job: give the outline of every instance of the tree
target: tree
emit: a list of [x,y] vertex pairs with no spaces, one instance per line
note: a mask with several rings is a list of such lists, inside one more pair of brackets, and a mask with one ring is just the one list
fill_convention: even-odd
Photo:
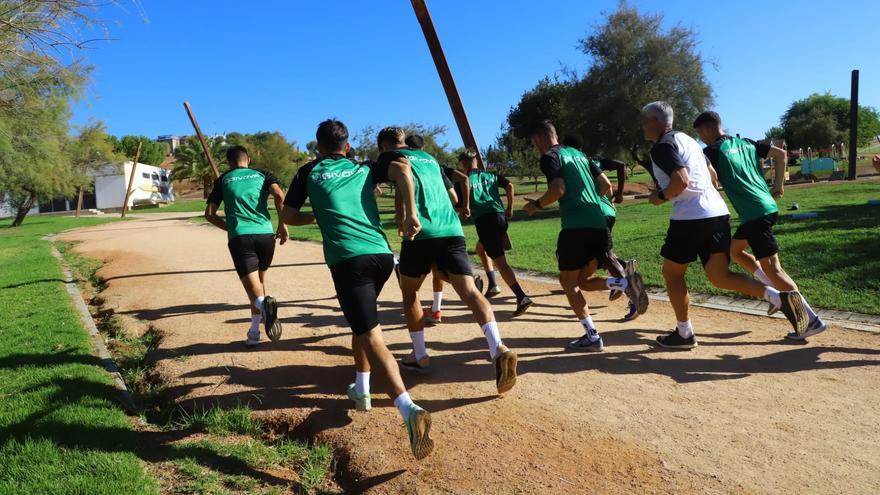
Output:
[[141,152],[138,161],[149,165],[158,166],[162,164],[167,156],[170,152],[170,148],[168,144],[155,141],[145,136],[140,136],[128,135],[116,140],[115,151],[129,160],[133,160],[139,143],[141,143]]
[[65,151],[72,170],[75,187],[81,195],[84,190],[92,187],[92,174],[97,168],[111,164],[115,164],[121,158],[114,148],[114,144],[107,134],[105,125],[100,121],[81,128],[77,137],[68,142]]
[[765,133],[765,139],[784,139],[784,131],[780,126],[775,126],[768,129]]
[[[175,179],[180,180],[186,180],[200,185],[203,189],[203,197],[207,198],[214,181],[213,171],[196,136],[191,136],[180,144],[175,153],[175,165],[172,172]],[[215,137],[206,139],[214,162],[222,172],[225,162],[225,153],[228,146],[225,139]]]
[[299,166],[308,160],[309,155],[296,147],[295,142],[289,142],[280,132],[268,132],[264,131],[253,134],[229,133],[226,137],[226,142],[230,145],[241,145],[247,148],[252,161],[252,166],[269,171],[278,178],[282,184],[289,184]]
[[664,29],[661,14],[643,14],[624,2],[585,38],[579,41],[581,49],[591,62],[583,77],[569,69],[567,80],[561,81],[544,78],[531,90],[525,93],[518,104],[510,110],[507,131],[519,140],[524,140],[529,128],[540,119],[548,118],[554,121],[561,137],[566,134],[580,135],[584,142],[584,149],[588,154],[625,159],[631,147],[644,142],[638,123],[641,108],[650,101],[665,100],[674,107],[676,128],[693,134],[690,124],[699,112],[710,107],[713,101],[712,91],[703,71],[704,60],[696,49],[697,36],[695,31],[680,26]]
[[[439,142],[440,137],[446,133],[447,127],[440,125],[427,125],[419,123],[410,123],[400,126],[407,135],[418,135],[423,138],[425,151],[435,157],[440,164],[453,167],[457,166],[457,155],[459,150],[450,150],[447,142]],[[372,124],[360,130],[351,140],[352,145],[358,158],[375,160],[378,156],[378,151],[376,139],[381,128]]]
[[[850,103],[849,99],[834,96],[829,93],[822,94],[814,93],[806,98],[793,102],[782,116],[780,123],[784,137],[791,148],[828,148],[833,144],[849,141],[849,125]],[[866,146],[880,131],[880,116],[875,108],[860,105],[858,127],[858,147]]]

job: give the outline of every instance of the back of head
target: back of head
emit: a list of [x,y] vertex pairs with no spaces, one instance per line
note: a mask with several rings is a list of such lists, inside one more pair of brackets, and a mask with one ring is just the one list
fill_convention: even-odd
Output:
[[531,127],[529,134],[530,137],[540,137],[550,139],[555,138],[557,135],[556,129],[553,123],[549,120],[542,120]]
[[644,106],[641,111],[642,118],[652,120],[664,125],[667,128],[671,129],[673,125],[674,113],[671,105],[664,101],[655,101]]
[[572,135],[568,135],[562,140],[562,144],[566,146],[580,150],[582,150],[583,146],[583,141],[580,136]]
[[240,166],[246,165],[249,158],[247,150],[244,146],[239,145],[235,145],[227,149],[226,154],[227,162],[232,169]]
[[402,128],[390,126],[383,129],[378,133],[377,140],[377,144],[381,147],[385,144],[395,147],[399,147],[404,145],[405,133]]
[[469,148],[459,153],[458,158],[459,163],[465,164],[470,167],[477,158],[477,152],[473,148]]
[[705,111],[698,116],[695,120],[693,124],[693,128],[697,129],[704,126],[708,126],[714,129],[720,128],[722,124],[721,118],[719,114],[713,111]]
[[408,135],[405,140],[405,144],[410,148],[420,150],[424,150],[424,139],[419,135]]
[[316,132],[316,140],[322,155],[333,153],[343,153],[345,150],[345,146],[348,141],[349,135],[348,130],[344,123],[335,119],[329,119],[320,123]]

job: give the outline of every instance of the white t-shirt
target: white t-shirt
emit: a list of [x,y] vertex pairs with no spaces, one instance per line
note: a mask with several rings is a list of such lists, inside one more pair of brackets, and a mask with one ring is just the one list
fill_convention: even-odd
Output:
[[666,189],[669,185],[671,176],[678,168],[685,168],[688,174],[689,180],[687,187],[683,192],[671,200],[673,205],[672,220],[695,220],[729,215],[729,211],[725,202],[712,183],[707,160],[700,145],[692,138],[683,132],[671,131],[663,135],[659,141],[651,148],[650,154],[654,176],[661,188]]

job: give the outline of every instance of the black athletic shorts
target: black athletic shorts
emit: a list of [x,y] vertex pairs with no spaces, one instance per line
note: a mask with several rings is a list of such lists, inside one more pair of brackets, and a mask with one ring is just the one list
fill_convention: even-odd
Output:
[[484,249],[489,257],[493,259],[498,258],[504,255],[504,239],[508,229],[508,223],[505,213],[490,213],[478,217],[474,222],[479,240],[482,244]]
[[400,273],[406,277],[418,278],[428,274],[433,266],[446,275],[473,275],[466,247],[465,238],[461,236],[454,236],[410,241],[404,240],[401,245],[399,264]]
[[362,335],[379,325],[377,305],[377,298],[393,270],[394,266],[393,254],[370,254],[353,257],[340,262],[330,267],[331,273],[340,307],[350,327],[355,335]]
[[729,222],[729,215],[695,220],[671,220],[669,226],[664,244],[661,250],[661,255],[668,260],[680,264],[688,264],[699,258],[704,266],[712,254],[722,252],[729,256],[730,244],[731,240]]
[[585,228],[581,229],[562,229],[558,235],[556,255],[559,271],[566,271],[579,270],[595,259],[601,267],[605,261],[607,253],[610,249],[610,232],[606,229]]
[[270,266],[273,259],[275,247],[275,234],[252,234],[239,236],[229,240],[228,247],[237,273],[240,279],[251,273],[257,271],[266,271]]
[[778,253],[778,244],[772,229],[776,222],[778,217],[778,213],[774,213],[750,221],[742,224],[738,227],[733,236],[734,239],[743,240],[747,241],[756,259],[760,260],[774,255]]

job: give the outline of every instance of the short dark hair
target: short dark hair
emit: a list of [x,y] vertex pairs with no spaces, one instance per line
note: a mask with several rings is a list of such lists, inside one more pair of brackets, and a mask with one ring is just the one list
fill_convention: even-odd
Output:
[[473,148],[469,148],[459,153],[458,158],[458,162],[469,162],[477,158],[477,152]]
[[566,135],[562,141],[562,144],[566,146],[580,150],[583,148],[583,140],[580,136],[574,135]]
[[556,129],[553,123],[549,120],[543,120],[538,122],[531,127],[529,133],[530,137],[538,135],[549,137],[556,134]]
[[405,141],[404,141],[407,146],[411,148],[420,150],[424,148],[424,139],[419,135],[411,135],[406,137]]
[[230,167],[235,167],[249,157],[248,151],[244,146],[238,145],[234,145],[227,149],[226,154],[226,158],[228,163]]
[[399,144],[405,142],[405,133],[403,129],[398,127],[390,126],[382,129],[377,136],[377,144],[381,144],[384,142],[391,142],[395,144]]
[[319,124],[316,133],[316,139],[318,144],[326,151],[339,151],[344,149],[349,137],[349,133],[347,128],[343,122],[335,119],[327,119]]
[[719,114],[713,111],[705,111],[698,116],[695,120],[693,126],[695,129],[704,125],[711,124],[716,126],[720,126],[722,122]]

